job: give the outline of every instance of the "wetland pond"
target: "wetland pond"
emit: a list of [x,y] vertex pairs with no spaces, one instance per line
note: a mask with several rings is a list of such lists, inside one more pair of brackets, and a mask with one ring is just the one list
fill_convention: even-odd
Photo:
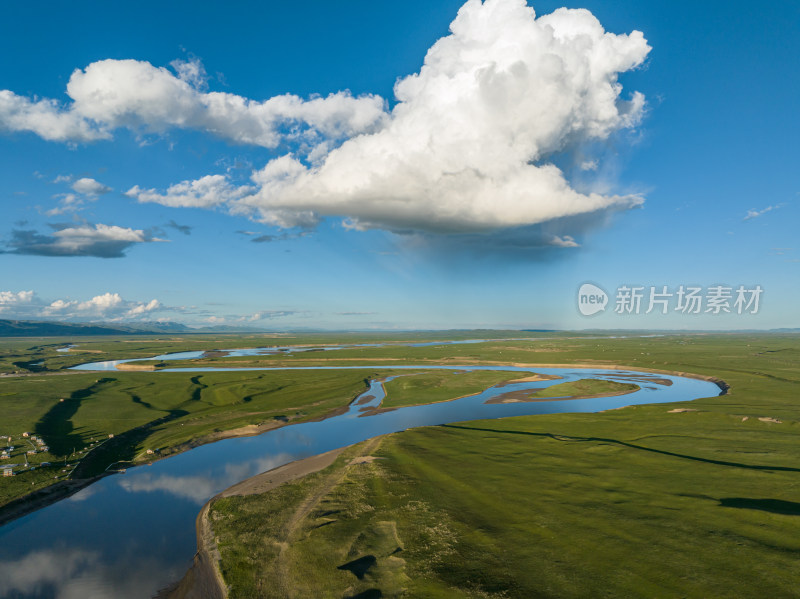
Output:
[[[526,368],[510,366],[407,366],[386,366],[393,370],[509,371],[511,379],[537,374],[561,377],[554,380],[518,382],[490,387],[479,394],[445,402],[380,411],[376,410],[385,396],[382,382],[376,381],[351,403],[346,413],[320,421],[292,424],[254,436],[221,440],[142,466],[106,476],[76,494],[0,527],[0,597],[107,598],[147,598],[180,579],[191,565],[197,546],[194,522],[203,505],[216,494],[242,480],[284,464],[386,434],[415,427],[513,416],[573,412],[594,412],[632,405],[676,402],[720,395],[720,388],[713,382],[678,376],[596,368]],[[624,395],[584,399],[502,403],[486,403],[493,398],[588,378],[637,384],[641,389]],[[144,376],[159,376],[158,372],[194,372],[273,369],[183,368],[140,373]],[[75,368],[81,370],[113,370],[120,361],[85,364]],[[193,359],[205,352],[182,352],[148,359]],[[268,350],[232,350],[229,355],[254,355]],[[376,364],[345,367],[374,373]],[[271,348],[267,351],[310,351],[306,348]],[[302,369],[344,369],[337,366]]]

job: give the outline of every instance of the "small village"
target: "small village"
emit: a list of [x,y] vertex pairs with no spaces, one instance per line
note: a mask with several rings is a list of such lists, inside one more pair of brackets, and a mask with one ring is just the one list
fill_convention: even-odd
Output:
[[[75,448],[68,457],[58,458],[50,454],[50,448],[43,437],[30,432],[26,431],[16,435],[0,434],[0,470],[3,478],[15,476],[24,472],[31,472],[44,468],[54,468],[54,479],[67,477],[87,453],[103,442],[92,438],[85,447]],[[108,439],[114,438],[114,434],[109,434]]]
[[10,477],[25,471],[33,471],[37,469],[52,466],[50,460],[54,457],[49,454],[49,447],[43,437],[29,432],[24,432],[15,436],[13,435],[0,434],[0,469],[3,477]]
[[4,477],[13,476],[18,473],[39,468],[44,468],[52,465],[48,460],[52,458],[49,454],[50,449],[43,438],[32,433],[26,432],[16,436],[0,434],[0,447],[4,442],[6,446],[0,449],[0,468],[3,472]]

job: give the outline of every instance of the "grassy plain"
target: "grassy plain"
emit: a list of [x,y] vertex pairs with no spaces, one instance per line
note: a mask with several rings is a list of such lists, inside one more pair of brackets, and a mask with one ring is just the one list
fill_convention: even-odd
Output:
[[[369,450],[375,461],[350,464],[359,447],[352,448],[327,469],[262,495],[222,498],[211,505],[211,519],[222,556],[221,569],[234,597],[796,597],[800,580],[800,335],[682,335],[647,339],[562,339],[527,346],[501,344],[519,362],[622,364],[720,377],[732,386],[728,394],[680,404],[641,406],[595,414],[568,414],[521,417],[417,429],[386,436]],[[482,352],[491,361],[500,350],[497,344],[481,347],[452,346],[450,351]]]
[[398,407],[450,400],[472,394],[501,383],[519,378],[526,373],[522,373],[495,371],[477,371],[469,372],[447,371],[424,371],[418,374],[402,375],[384,384],[386,395],[382,407]]
[[121,467],[163,456],[188,444],[210,439],[224,431],[252,425],[262,426],[321,417],[347,404],[366,388],[365,380],[376,375],[371,371],[350,370],[341,372],[319,371],[309,372],[135,373],[112,372],[94,373],[44,374],[0,378],[0,408],[3,414],[1,435],[12,435],[14,450],[0,465],[23,463],[32,443],[22,436],[23,432],[35,433],[46,441],[49,450],[26,457],[36,470],[24,469],[13,477],[0,479],[0,504],[63,479],[88,478],[104,472],[108,466]]
[[[202,334],[107,337],[41,338],[0,338],[0,373],[54,371],[87,362],[135,358],[146,358],[171,352],[190,351],[227,350],[241,348],[274,347],[290,345],[309,346],[390,342],[398,344],[426,342],[442,340],[489,339],[559,335],[553,332],[531,333],[515,331],[477,331],[374,333],[328,333],[286,334],[274,333],[207,335]],[[233,358],[223,359],[211,358],[203,361],[192,361],[187,364],[172,361],[169,365],[203,365],[218,366],[226,361],[233,362]],[[68,352],[56,351],[72,344],[76,345]],[[260,358],[267,360],[280,360],[283,355]],[[367,355],[358,350],[353,350],[357,356]],[[259,366],[260,359],[255,357],[254,363]],[[366,353],[373,348],[361,348]]]
[[[14,465],[15,476],[0,479],[0,520],[4,504],[59,482],[90,478],[108,470],[148,461],[219,437],[227,431],[256,426],[265,427],[322,417],[344,407],[366,387],[365,380],[393,374],[390,368],[334,371],[160,373],[142,372],[78,372],[65,369],[84,362],[152,356],[175,351],[226,349],[294,344],[368,343],[380,340],[376,335],[362,334],[279,336],[262,335],[105,337],[69,339],[4,339],[0,344],[0,435],[12,436],[11,442],[0,441],[0,449],[13,445],[9,459],[0,460],[0,467]],[[417,400],[421,402],[450,398],[481,390],[485,376],[474,380],[460,379],[451,389],[446,385],[426,385],[435,398]],[[394,334],[390,342],[407,343],[442,338],[428,333]],[[44,452],[30,438],[22,437],[24,431],[40,437],[48,445]],[[212,366],[229,364],[225,358],[213,358],[203,361]],[[77,345],[68,352],[58,352],[72,341]],[[467,333],[456,333],[453,338],[467,338]],[[485,335],[489,333],[473,332],[469,337]],[[494,336],[510,336],[506,333],[493,332]]]
[[[20,374],[0,377],[0,433],[14,435],[13,463],[20,460],[21,430],[41,435],[51,448],[29,459],[53,464],[0,481],[0,504],[66,477],[92,476],[116,460],[147,459],[146,448],[165,453],[229,429],[319,417],[343,406],[365,388],[364,379],[408,372],[391,370],[395,364],[484,364],[628,366],[719,377],[731,385],[730,394],[683,404],[642,406],[598,414],[571,414],[513,418],[413,430],[386,437],[368,449],[379,460],[358,464],[348,462],[361,448],[353,448],[328,469],[260,496],[226,498],[212,504],[211,515],[231,596],[360,597],[538,597],[603,596],[796,597],[800,551],[800,335],[672,335],[653,338],[536,334],[537,340],[518,341],[510,334],[463,332],[460,338],[506,338],[479,344],[418,347],[393,346],[238,359],[219,357],[169,365],[257,366],[368,365],[365,369],[334,371],[183,373],[64,373],[63,369],[79,362],[149,356],[171,351],[281,345],[379,341],[371,335],[270,337],[253,336],[78,339],[76,351],[60,353],[64,340],[5,340],[0,347],[0,371]],[[402,405],[447,399],[476,392],[509,378],[508,372],[443,373],[421,369],[418,375],[400,377],[388,384],[389,401]],[[453,337],[448,333],[391,337],[390,341],[407,342]]]
[[639,388],[637,384],[623,383],[598,379],[584,379],[582,380],[555,384],[543,389],[541,389],[529,394],[530,398],[580,397],[588,397],[612,394],[628,393],[636,390]]

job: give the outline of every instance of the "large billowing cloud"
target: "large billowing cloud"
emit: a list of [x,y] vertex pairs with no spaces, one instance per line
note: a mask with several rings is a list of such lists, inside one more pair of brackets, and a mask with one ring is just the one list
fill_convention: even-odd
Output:
[[322,139],[348,137],[374,128],[385,116],[383,99],[374,95],[354,97],[347,91],[305,100],[292,94],[276,96],[262,102],[227,93],[201,91],[200,66],[189,63],[174,63],[178,76],[161,67],[156,67],[145,61],[108,59],[93,63],[72,73],[67,86],[67,94],[73,102],[64,106],[53,100],[32,101],[7,90],[0,91],[0,130],[31,131],[50,141],[84,142],[110,138],[112,129],[124,127],[147,132],[161,132],[171,128],[198,129],[236,143],[273,147],[284,139]]
[[561,171],[547,160],[554,155],[585,143],[603,139],[638,122],[644,105],[643,95],[636,93],[623,102],[617,75],[642,63],[650,49],[640,31],[625,35],[608,34],[589,11],[560,9],[538,19],[523,0],[468,0],[451,25],[451,35],[439,40],[429,51],[420,72],[400,80],[394,88],[398,101],[386,126],[378,132],[353,138],[329,153],[318,167],[308,167],[292,156],[277,157],[253,177],[261,191],[237,202],[239,209],[255,210],[261,219],[284,227],[307,223],[310,216],[345,215],[355,226],[451,232],[476,231],[535,224],[561,217],[638,204],[638,197],[580,193],[571,187]]
[[[451,25],[451,34],[439,40],[428,52],[421,70],[396,82],[395,91],[397,102],[380,130],[356,136],[315,159],[311,165],[290,154],[275,158],[251,177],[258,190],[239,199],[226,188],[227,204],[234,213],[246,214],[279,227],[310,226],[324,216],[342,216],[349,227],[442,233],[477,233],[524,227],[561,219],[628,208],[641,203],[641,197],[576,191],[552,159],[565,152],[580,154],[580,148],[638,124],[644,108],[644,97],[637,92],[624,99],[617,75],[641,65],[650,49],[640,31],[621,36],[607,32],[589,11],[560,9],[539,19],[523,0],[468,0]],[[181,202],[171,193],[139,196],[140,200],[187,206],[199,205],[190,197]],[[571,237],[543,236],[559,246],[577,245]]]
[[[134,186],[127,194],[140,200],[175,207],[221,208],[281,227],[310,227],[324,217],[342,217],[349,228],[379,228],[392,231],[474,235],[513,230],[519,238],[543,224],[561,222],[557,230],[534,232],[538,243],[572,248],[581,227],[569,227],[569,219],[603,221],[606,214],[641,204],[642,197],[573,185],[555,163],[566,154],[577,156],[584,173],[598,169],[598,158],[583,150],[639,123],[646,102],[639,92],[623,95],[618,76],[641,65],[650,49],[641,32],[609,34],[589,11],[561,9],[539,18],[524,0],[467,0],[450,26],[450,33],[431,46],[419,72],[398,80],[395,86],[396,105],[387,113],[382,98],[341,93],[305,100],[287,94],[259,102],[226,93],[206,92],[202,66],[191,62],[173,65],[177,74],[136,60],[103,60],[73,73],[66,90],[73,103],[64,109],[47,102],[36,110],[64,120],[57,131],[68,132],[87,122],[89,129],[75,136],[103,136],[118,126],[157,132],[172,128],[200,129],[232,141],[274,147],[281,141],[298,141],[298,152],[276,157],[251,175],[252,185],[238,185],[227,175],[208,175],[197,180],[178,183],[163,192]],[[17,106],[13,120],[0,102],[0,127],[39,130],[19,115],[35,110],[7,91],[7,101]]]

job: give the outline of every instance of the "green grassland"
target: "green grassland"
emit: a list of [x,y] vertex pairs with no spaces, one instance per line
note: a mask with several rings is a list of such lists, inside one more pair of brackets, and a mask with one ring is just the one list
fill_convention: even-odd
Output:
[[[294,345],[306,346],[388,342],[397,344],[449,340],[474,339],[499,339],[521,337],[539,337],[558,336],[555,332],[528,333],[513,331],[479,331],[472,331],[374,333],[327,333],[285,334],[271,333],[208,335],[204,334],[120,336],[44,338],[0,338],[0,373],[14,373],[54,371],[87,362],[134,358],[143,358],[179,351],[215,350]],[[171,361],[169,365],[207,365],[218,366],[224,363],[215,358],[207,361],[192,361],[187,364]],[[69,352],[55,351],[71,344],[76,346]],[[280,356],[262,358],[269,361],[280,360]],[[356,357],[366,355],[354,349]],[[255,365],[259,365],[260,358],[254,360]],[[362,348],[368,352],[372,348]]]
[[583,380],[554,384],[549,387],[537,390],[529,394],[530,398],[582,397],[589,397],[602,395],[630,393],[639,389],[639,385],[628,383],[622,383],[598,379],[581,379]]
[[796,597],[800,585],[800,337],[794,335],[685,335],[646,339],[547,340],[554,353],[535,352],[537,362],[561,363],[598,361],[721,377],[732,387],[727,395],[678,404],[639,406],[602,413],[529,416],[416,429],[384,437],[369,453],[378,460],[352,466],[346,453],[325,470],[262,495],[219,499],[211,505],[211,520],[220,550],[222,571],[234,597]]
[[429,371],[408,375],[403,374],[384,384],[386,395],[382,407],[397,407],[445,401],[476,393],[494,385],[519,378],[527,373],[492,371],[478,371],[470,372],[448,371]]
[[[67,353],[55,351],[69,344],[63,339],[5,339],[0,347],[0,386],[0,435],[12,436],[10,444],[0,440],[0,447],[13,446],[9,459],[0,461],[0,466],[14,464],[15,477],[0,478],[0,508],[8,502],[66,480],[87,479],[112,469],[149,461],[218,437],[219,433],[250,425],[267,426],[318,418],[344,407],[366,388],[366,380],[395,374],[389,368],[341,371],[160,373],[138,372],[67,372],[66,367],[85,362],[148,356],[174,351],[240,348],[281,344],[350,343],[375,342],[375,335],[303,335],[291,337],[226,335],[221,336],[77,338],[77,346]],[[453,383],[432,379],[418,389],[431,393],[416,402],[437,401],[479,391],[497,380],[509,378],[506,374],[455,377],[447,372]],[[432,338],[421,333],[393,335],[390,342],[413,342]],[[38,435],[49,449],[44,451],[22,432]],[[223,363],[225,358],[216,358],[211,365]]]
[[[304,420],[320,417],[347,404],[366,388],[366,379],[376,376],[371,370],[340,372],[318,371],[313,372],[131,373],[78,373],[6,377],[0,380],[0,405],[3,413],[1,434],[13,436],[11,458],[0,463],[22,463],[31,444],[22,437],[23,432],[35,433],[45,440],[49,450],[27,457],[36,470],[25,469],[14,477],[0,479],[0,504],[65,478],[88,478],[103,472],[111,465],[119,467],[160,457],[188,443],[197,443],[219,432],[244,426]],[[49,461],[50,467],[35,467]]]
[[[66,373],[64,368],[81,362],[149,356],[172,351],[298,344],[377,342],[376,335],[210,336],[78,339],[76,351],[58,353],[64,339],[5,340],[0,346],[0,373],[19,373],[0,377],[0,434],[13,435],[12,463],[23,459],[23,430],[42,437],[50,449],[28,457],[35,469],[0,481],[0,504],[68,477],[82,478],[135,461],[155,458],[230,429],[320,417],[346,405],[365,388],[365,380],[403,374],[386,385],[388,406],[444,400],[473,393],[517,376],[497,371],[471,373],[391,370],[394,364],[548,364],[621,365],[718,377],[732,386],[729,394],[680,404],[641,406],[597,414],[542,415],[419,429],[385,437],[369,451],[380,460],[351,466],[345,454],[331,468],[261,496],[227,498],[213,503],[211,515],[231,596],[362,597],[539,597],[599,596],[776,597],[797,595],[800,551],[800,335],[684,334],[648,338],[542,334],[524,342],[493,332],[459,332],[460,338],[504,339],[466,345],[362,348],[238,359],[217,357],[169,365],[253,366],[366,365],[365,369],[334,371],[179,373],[118,372]],[[415,333],[384,338],[396,342],[442,339],[446,335]],[[581,389],[560,389],[566,395],[599,393],[593,382]],[[298,505],[313,507],[298,517]]]

